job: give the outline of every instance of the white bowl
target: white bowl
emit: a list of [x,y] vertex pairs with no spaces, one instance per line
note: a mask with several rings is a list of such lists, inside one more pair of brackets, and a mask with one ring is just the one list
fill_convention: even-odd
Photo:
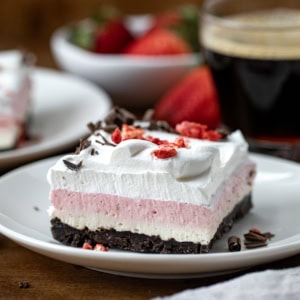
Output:
[[68,26],[55,31],[51,39],[51,47],[55,60],[59,67],[68,72],[81,76],[98,84],[111,96],[115,104],[121,105],[125,107],[136,107],[138,108],[151,107],[162,95],[191,69],[201,63],[201,58],[200,54],[177,55],[172,55],[155,57],[137,56],[133,57],[125,55],[107,55],[97,54],[80,48],[72,44],[68,40]]

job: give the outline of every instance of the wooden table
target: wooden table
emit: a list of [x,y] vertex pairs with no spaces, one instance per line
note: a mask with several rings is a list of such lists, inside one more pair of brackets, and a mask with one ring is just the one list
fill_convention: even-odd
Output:
[[[236,277],[244,273],[271,268],[279,268],[296,266],[300,266],[300,254],[284,260],[254,268],[243,272],[232,274],[207,278],[168,280],[131,278],[107,274],[91,270],[81,267],[57,261],[35,253],[20,246],[0,235],[0,298],[3,299],[98,299],[149,299],[156,296],[169,295],[186,289],[209,285]],[[28,282],[29,288],[23,288],[20,287],[20,282]]]
[[[16,244],[0,234],[0,298],[3,299],[113,299],[149,299],[153,297],[172,294],[188,288],[194,288],[202,286],[206,286],[238,276],[244,273],[271,268],[279,268],[296,266],[300,266],[300,254],[296,256],[280,261],[250,269],[243,272],[226,275],[207,278],[172,280],[144,279],[122,277],[89,270],[83,267],[76,266],[51,259],[30,251]],[[38,57],[38,66],[56,67],[49,50],[48,46],[39,44],[33,41],[28,48],[34,50]],[[29,284],[28,288],[20,288],[21,282]]]

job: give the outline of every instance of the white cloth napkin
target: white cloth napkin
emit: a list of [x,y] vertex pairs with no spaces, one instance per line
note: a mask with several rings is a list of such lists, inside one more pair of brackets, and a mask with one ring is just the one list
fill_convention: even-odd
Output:
[[216,299],[221,300],[261,300],[259,299],[268,300],[282,300],[280,299],[296,300],[300,300],[300,267],[293,268],[278,270],[269,270],[251,273],[220,283],[207,287],[202,287],[200,288],[187,290],[167,297],[159,297],[152,300],[190,300],[199,299],[212,300]]

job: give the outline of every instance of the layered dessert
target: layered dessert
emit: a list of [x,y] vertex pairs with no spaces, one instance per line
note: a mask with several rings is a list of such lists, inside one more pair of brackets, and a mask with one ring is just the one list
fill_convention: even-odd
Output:
[[53,237],[63,244],[80,247],[86,242],[92,245],[102,244],[106,247],[139,252],[154,253],[195,253],[208,252],[214,241],[231,228],[235,220],[244,216],[252,207],[251,192],[256,170],[255,164],[248,158],[248,146],[240,132],[236,131],[226,136],[216,131],[208,130],[206,126],[195,123],[185,122],[178,124],[175,129],[160,121],[136,121],[132,115],[124,110],[115,108],[104,121],[96,124],[88,124],[92,134],[81,142],[75,153],[62,157],[49,171],[47,177],[51,188],[50,195],[51,205],[49,212],[51,220]]
[[30,54],[15,50],[5,51],[0,52],[0,150],[8,150],[16,147],[18,144],[24,137],[26,133],[26,124],[28,119],[31,94],[31,80],[30,75],[33,59]]

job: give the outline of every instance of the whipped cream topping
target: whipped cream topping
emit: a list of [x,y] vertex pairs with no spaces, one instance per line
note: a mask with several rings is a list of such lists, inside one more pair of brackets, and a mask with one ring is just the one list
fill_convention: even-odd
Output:
[[[89,137],[90,145],[78,154],[68,155],[62,158],[49,170],[47,177],[53,190],[63,189],[76,192],[89,193],[98,193],[110,195],[118,195],[135,199],[150,199],[164,201],[174,201],[199,205],[212,206],[218,187],[247,159],[248,151],[248,146],[240,131],[233,132],[224,140],[216,142],[191,138],[185,138],[188,144],[187,148],[178,148],[176,156],[164,159],[160,159],[154,156],[153,151],[159,147],[150,141],[135,139],[125,140],[114,147],[104,142],[103,138],[111,143],[111,135],[101,129]],[[154,137],[172,142],[177,138],[177,134],[158,131],[145,131],[145,135],[150,135]],[[75,165],[80,165],[79,169],[72,170],[65,165],[64,159]]]

